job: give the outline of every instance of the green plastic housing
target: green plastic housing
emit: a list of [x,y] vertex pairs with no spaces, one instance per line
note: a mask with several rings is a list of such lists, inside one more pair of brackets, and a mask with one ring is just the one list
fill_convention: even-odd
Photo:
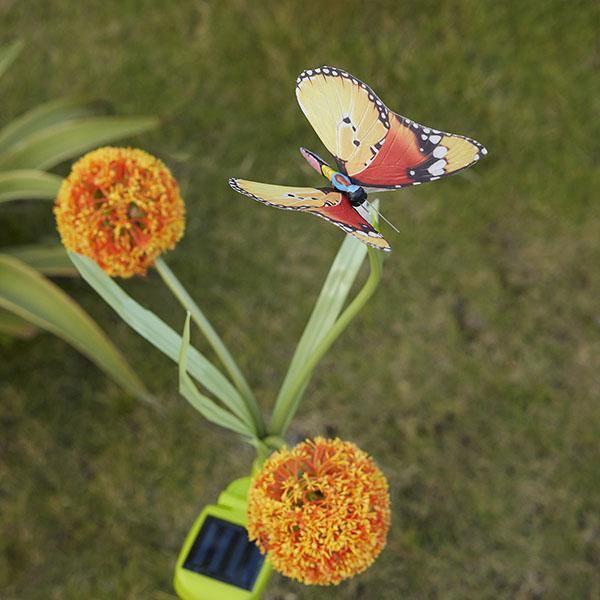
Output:
[[177,559],[174,577],[174,586],[177,594],[183,600],[259,600],[271,576],[272,568],[266,559],[259,572],[252,590],[246,590],[197,573],[184,568],[183,565],[202,526],[207,517],[212,516],[245,528],[247,524],[246,514],[248,489],[251,481],[250,476],[232,481],[225,490],[220,494],[216,505],[209,505],[204,508],[188,533]]

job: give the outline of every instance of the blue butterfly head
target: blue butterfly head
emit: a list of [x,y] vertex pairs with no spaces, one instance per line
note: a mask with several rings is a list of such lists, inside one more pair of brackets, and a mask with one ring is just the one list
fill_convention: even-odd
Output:
[[346,193],[350,201],[353,206],[359,206],[364,203],[367,198],[367,194],[363,188],[353,183],[348,176],[331,168],[326,162],[313,152],[304,148],[299,148],[302,155],[312,168],[328,179],[336,190]]
[[367,198],[367,192],[360,186],[354,184],[348,176],[339,172],[333,171],[333,169],[329,169],[329,172],[325,175],[329,177],[331,182],[335,189],[336,189],[347,194],[351,204],[354,206],[359,206],[365,202]]

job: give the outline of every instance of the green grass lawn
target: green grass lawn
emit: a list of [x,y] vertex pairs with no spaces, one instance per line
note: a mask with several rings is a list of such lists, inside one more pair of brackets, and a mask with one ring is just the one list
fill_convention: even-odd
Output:
[[[393,246],[378,293],[320,365],[290,434],[289,442],[318,433],[350,439],[373,455],[390,480],[394,520],[386,549],[369,571],[335,588],[308,588],[275,576],[266,599],[596,598],[600,596],[599,438],[600,428],[600,265],[598,47],[598,6],[593,2],[498,2],[462,1],[305,3],[289,1],[80,2],[0,1],[1,43],[22,36],[28,47],[2,81],[0,125],[42,101],[71,93],[107,100],[119,114],[159,115],[163,124],[157,132],[133,141],[170,164],[182,186],[188,210],[187,236],[166,259],[203,307],[239,360],[267,411],[343,234],[315,218],[269,209],[235,193],[226,185],[229,176],[300,185],[322,184],[297,153],[300,145],[324,151],[294,99],[295,76],[303,69],[329,63],[346,69],[369,83],[392,109],[428,125],[473,137],[488,146],[490,156],[462,176],[381,196],[383,213],[401,229],[399,235],[383,227]],[[4,599],[173,599],[171,580],[175,556],[194,517],[232,479],[249,471],[253,453],[233,436],[208,424],[178,394],[175,366],[129,330],[82,280],[60,282],[111,334],[164,407],[160,412],[129,399],[82,356],[50,334],[0,346],[0,597]],[[5,204],[0,211],[1,244],[35,241],[42,235],[56,237],[49,205],[34,202]],[[184,316],[153,272],[147,278],[128,281],[125,288],[180,330]]]

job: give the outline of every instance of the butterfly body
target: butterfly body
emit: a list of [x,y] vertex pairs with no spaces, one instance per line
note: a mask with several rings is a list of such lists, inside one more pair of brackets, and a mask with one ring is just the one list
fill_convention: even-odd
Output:
[[354,207],[364,204],[367,200],[367,194],[361,186],[354,184],[348,176],[341,172],[333,169],[322,159],[314,153],[304,148],[299,148],[303,156],[312,167],[330,182],[334,189],[347,194],[350,202]]
[[309,165],[329,181],[331,188],[293,188],[232,179],[229,184],[237,191],[265,204],[284,209],[306,211],[326,219],[367,244],[388,252],[391,246],[370,223],[367,196],[369,192],[392,190],[436,180],[464,169],[478,161],[487,151],[480,143],[467,137],[448,133],[423,125],[390,111],[368,86],[343,70],[326,66],[303,71],[297,79],[296,92],[299,105],[321,140],[334,157],[337,169],[333,168],[316,154],[304,148],[299,149]]

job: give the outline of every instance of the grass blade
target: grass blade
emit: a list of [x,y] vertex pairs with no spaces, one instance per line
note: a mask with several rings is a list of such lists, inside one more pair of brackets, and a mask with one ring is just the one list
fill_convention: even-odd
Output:
[[11,44],[6,45],[0,48],[0,75],[1,77],[11,65],[21,52],[23,48],[24,44],[21,40],[17,40]]
[[10,151],[0,156],[0,170],[27,169],[48,169],[67,159],[72,158],[101,145],[115,140],[144,132],[157,126],[158,120],[154,118],[144,117],[91,117],[54,125],[44,129],[28,137]]
[[[117,313],[126,323],[163,353],[177,363],[179,362],[179,355],[182,342],[181,337],[152,312],[143,307],[129,296],[92,260],[84,256],[69,252],[69,256],[81,275],[88,283]],[[188,360],[188,370],[191,375],[226,406],[255,432],[252,416],[239,392],[213,364],[194,348],[190,346]]]
[[57,195],[62,179],[56,175],[50,174],[40,170],[13,170],[9,171],[0,172],[0,203],[20,199],[36,199],[53,200]]
[[0,306],[35,325],[59,336],[89,358],[128,391],[140,398],[148,400],[150,396],[137,376],[128,365],[124,357],[83,309],[53,283],[22,262],[10,256],[0,255]]

